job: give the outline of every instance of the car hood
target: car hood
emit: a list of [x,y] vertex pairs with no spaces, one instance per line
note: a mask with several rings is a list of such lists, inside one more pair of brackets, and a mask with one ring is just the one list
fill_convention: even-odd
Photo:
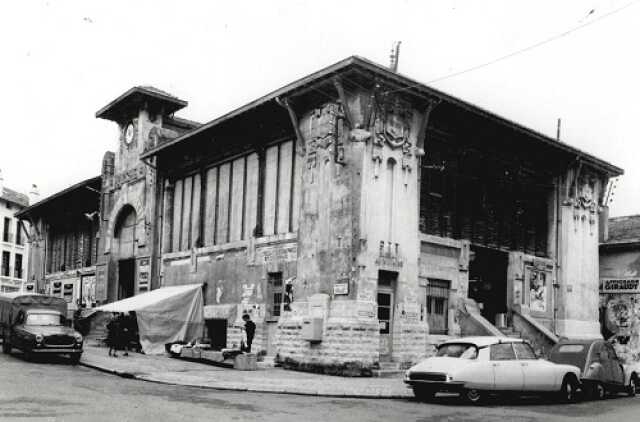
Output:
[[63,326],[35,326],[31,325],[29,326],[23,325],[21,328],[26,332],[35,335],[39,334],[44,336],[55,335],[65,335],[74,336],[76,332],[75,330],[69,327]]
[[447,357],[432,357],[426,359],[410,368],[409,372],[429,372],[450,373],[477,361],[475,360]]

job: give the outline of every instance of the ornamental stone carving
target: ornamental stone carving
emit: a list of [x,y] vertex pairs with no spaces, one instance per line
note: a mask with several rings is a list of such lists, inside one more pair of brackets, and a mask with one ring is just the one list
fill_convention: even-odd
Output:
[[405,148],[410,149],[411,145],[409,141],[410,126],[413,112],[410,105],[397,98],[393,101],[381,101],[378,105],[374,122],[374,134],[375,132],[374,142],[381,147],[385,142],[392,148]]

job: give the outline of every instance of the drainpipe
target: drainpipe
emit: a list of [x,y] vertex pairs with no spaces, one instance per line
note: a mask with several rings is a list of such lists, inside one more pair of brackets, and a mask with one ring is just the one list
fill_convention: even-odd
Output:
[[561,220],[562,222],[560,203],[560,178],[558,175],[554,184],[555,194],[556,222],[555,220],[555,281],[553,291],[554,292],[553,299],[553,315],[552,326],[553,331],[557,336],[558,300],[558,292],[560,285],[559,281],[560,263],[559,239]]

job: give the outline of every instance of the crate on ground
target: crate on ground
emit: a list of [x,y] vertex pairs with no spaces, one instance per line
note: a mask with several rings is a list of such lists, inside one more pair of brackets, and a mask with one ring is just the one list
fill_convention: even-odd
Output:
[[253,353],[246,353],[235,356],[234,361],[234,369],[243,370],[257,370],[257,355]]

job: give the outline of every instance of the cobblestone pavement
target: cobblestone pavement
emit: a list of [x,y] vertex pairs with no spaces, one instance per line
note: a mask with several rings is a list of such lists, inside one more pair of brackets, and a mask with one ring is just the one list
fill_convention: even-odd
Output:
[[352,378],[322,375],[270,367],[261,367],[255,371],[242,371],[162,356],[154,356],[132,353],[125,357],[120,354],[118,358],[108,357],[106,348],[86,346],[81,361],[82,365],[127,377],[170,384],[229,390],[262,392],[285,393],[342,397],[385,398],[408,398],[413,396],[411,390],[407,389],[399,376],[391,378]]

